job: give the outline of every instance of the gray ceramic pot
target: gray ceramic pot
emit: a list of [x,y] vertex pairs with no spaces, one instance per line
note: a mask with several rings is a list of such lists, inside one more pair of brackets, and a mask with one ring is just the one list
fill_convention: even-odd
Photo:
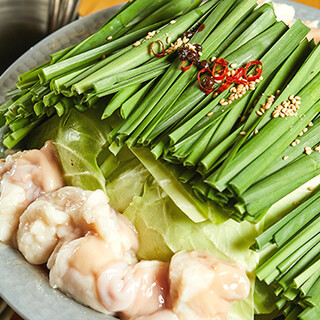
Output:
[[14,61],[23,53],[33,45],[46,36],[47,31],[48,13],[48,8],[49,0],[0,0],[0,74]]

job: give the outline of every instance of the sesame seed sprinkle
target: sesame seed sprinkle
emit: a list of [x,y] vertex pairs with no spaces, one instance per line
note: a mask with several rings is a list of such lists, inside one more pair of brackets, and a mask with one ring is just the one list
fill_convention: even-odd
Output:
[[297,115],[297,109],[298,111],[300,107],[298,102],[295,96],[294,95],[290,95],[288,100],[281,103],[281,105],[277,106],[272,114],[273,118],[279,117],[279,116],[283,118],[286,117],[298,116]]

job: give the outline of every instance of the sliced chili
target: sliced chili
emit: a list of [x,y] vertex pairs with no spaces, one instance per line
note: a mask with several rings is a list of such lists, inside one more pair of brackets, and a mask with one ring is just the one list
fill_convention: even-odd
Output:
[[[213,76],[216,81],[220,81],[224,79],[227,75],[228,71],[228,67],[229,63],[222,58],[221,58],[214,60],[214,65],[212,73]],[[218,71],[216,70],[217,66],[221,66],[224,68]],[[217,75],[217,73],[222,73],[219,75]]]
[[[253,60],[248,63],[245,69],[245,71],[244,78],[248,80],[249,81],[254,81],[261,77],[262,72],[263,70],[263,66],[261,61],[257,60]],[[255,75],[247,75],[247,73],[250,67],[255,65],[259,65],[261,66]]]
[[[158,40],[154,41],[151,45],[151,50],[153,54],[157,57],[163,57],[165,54],[165,50],[163,42],[161,40]],[[155,53],[153,49],[153,45],[156,43],[159,43],[162,47],[162,52],[160,53]]]
[[198,28],[197,32],[200,32],[204,30],[205,26],[205,24],[203,24]]
[[199,71],[197,76],[199,85],[201,89],[205,94],[209,94],[213,91],[214,87],[214,86],[210,89],[205,88],[202,83],[201,78],[200,79],[201,74],[206,72],[210,73],[210,75],[212,74],[212,70],[208,68],[205,68]]
[[[228,71],[228,66],[224,66],[224,68],[220,70],[216,71],[216,66],[217,68],[218,64],[215,64],[213,68],[212,73],[213,76],[216,81],[220,81],[224,79],[227,75]],[[221,73],[221,75],[217,75],[217,73]]]
[[224,92],[226,90],[231,86],[232,82],[228,82],[228,81],[224,83],[218,88],[217,92],[220,93]]
[[183,62],[182,60],[181,66],[182,67],[180,67],[183,72],[184,72],[190,69],[194,63],[193,61],[191,64],[190,64],[186,66],[183,65],[187,62],[188,62],[188,60],[184,60]]

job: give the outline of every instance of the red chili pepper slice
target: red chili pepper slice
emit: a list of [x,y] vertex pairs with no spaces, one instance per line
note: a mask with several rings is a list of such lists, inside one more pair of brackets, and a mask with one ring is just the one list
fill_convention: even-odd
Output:
[[[244,78],[248,80],[249,81],[254,81],[259,78],[260,78],[261,75],[263,70],[263,66],[261,61],[257,60],[252,60],[254,61],[249,62],[246,67],[245,70]],[[251,66],[255,66],[253,65],[259,65],[261,66],[255,75],[247,75],[248,70]]]
[[214,62],[216,64],[218,64],[222,66],[228,66],[229,64],[227,61],[222,58],[217,58],[219,59],[215,59]]
[[220,88],[216,91],[219,93],[222,93],[223,92],[229,88],[231,86],[232,82],[228,82],[228,81],[224,83],[219,87]]
[[[216,81],[220,81],[224,79],[227,75],[228,71],[228,66],[224,66],[224,68],[218,71],[216,71],[216,66],[217,68],[218,64],[215,64],[212,71],[212,75]],[[221,75],[217,75],[217,73],[221,73]]]
[[[228,71],[228,67],[229,63],[222,58],[221,58],[214,60],[214,65],[212,73],[212,75],[216,81],[220,81],[224,79],[227,75]],[[217,72],[216,69],[219,64],[220,66],[225,67]],[[221,75],[216,75],[217,73],[221,73]]]
[[205,24],[203,24],[198,28],[197,32],[200,32],[204,30],[205,26]]
[[231,77],[229,76],[226,77],[226,81],[228,82],[240,84],[247,84],[248,81],[245,79],[241,79],[242,75],[243,77],[245,73],[245,69],[243,68],[239,68],[235,74],[235,75]]
[[208,72],[208,73],[212,74],[212,70],[208,68],[205,68],[199,71],[197,76],[199,85],[201,89],[204,93],[208,95],[209,94],[213,91],[214,88],[213,88],[209,90],[204,87],[203,88],[202,82],[200,77],[202,73]]
[[[163,42],[161,40],[158,40],[154,41],[151,45],[151,50],[153,54],[157,57],[163,57],[165,54],[165,50]],[[162,47],[162,52],[159,54],[154,52],[153,47],[153,46],[155,43],[159,43]]]
[[180,69],[184,72],[190,69],[194,63],[193,61],[190,65],[187,66],[184,66],[184,64],[189,60],[183,60],[181,64],[181,65]]

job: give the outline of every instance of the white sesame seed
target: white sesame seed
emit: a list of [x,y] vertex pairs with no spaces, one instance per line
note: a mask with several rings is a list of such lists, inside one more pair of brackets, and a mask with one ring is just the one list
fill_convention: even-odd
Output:
[[242,131],[241,130],[240,135],[245,136],[247,133],[248,132]]
[[112,36],[108,36],[107,40],[109,40],[109,41],[113,39],[113,37]]
[[141,42],[140,41],[136,41],[133,45],[135,47],[137,47],[141,45]]
[[170,23],[171,24],[175,24],[177,22],[175,20],[171,20]]
[[171,43],[171,37],[169,35],[166,40],[168,44]]
[[238,65],[235,63],[233,63],[229,66],[232,68],[236,68]]
[[306,154],[309,155],[312,153],[312,148],[310,147],[305,147],[304,149]]
[[213,112],[210,112],[206,115],[209,117],[213,115]]
[[259,131],[257,130],[259,129],[255,129],[254,132],[255,135],[257,135]]
[[307,189],[310,191],[314,191],[314,187],[308,187]]
[[286,160],[290,157],[286,155],[286,156],[283,157],[283,160]]

